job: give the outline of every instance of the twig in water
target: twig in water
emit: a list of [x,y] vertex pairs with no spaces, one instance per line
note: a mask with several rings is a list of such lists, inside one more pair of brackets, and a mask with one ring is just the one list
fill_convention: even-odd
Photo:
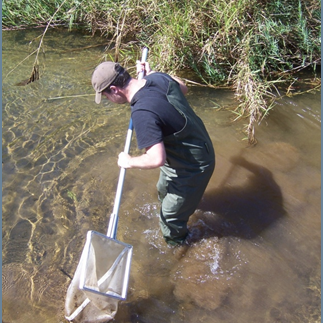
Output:
[[44,32],[43,33],[37,50],[36,51],[36,55],[34,63],[32,68],[32,72],[30,78],[26,81],[28,82],[19,82],[24,85],[25,85],[35,81],[39,79],[39,73],[38,56],[46,33],[54,17],[58,12],[63,5],[67,0],[64,0],[60,5],[51,18],[47,24],[47,25]]
[[47,98],[47,101],[54,100],[69,98],[83,97],[88,96],[92,96],[95,94],[86,94],[82,95],[78,95],[64,96],[57,97]]

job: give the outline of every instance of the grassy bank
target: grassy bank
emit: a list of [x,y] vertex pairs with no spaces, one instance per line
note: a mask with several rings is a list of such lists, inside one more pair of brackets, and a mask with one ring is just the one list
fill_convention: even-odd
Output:
[[122,1],[94,0],[45,1],[41,0],[4,0],[2,4],[3,28],[44,25],[52,18],[51,24],[62,24],[70,28],[81,26],[91,33],[98,33],[111,39],[118,59],[122,61],[133,58],[133,54],[137,48],[146,45],[151,49],[150,60],[155,70],[174,72],[185,69],[190,69],[195,72],[196,80],[210,86],[224,85],[233,87],[240,104],[235,111],[237,117],[249,117],[249,122],[246,128],[249,143],[255,143],[254,126],[268,113],[274,98],[272,94],[276,82],[292,78],[294,73],[306,67],[314,68],[320,63],[321,51],[321,0],[206,0],[202,2],[177,0],[126,0]]

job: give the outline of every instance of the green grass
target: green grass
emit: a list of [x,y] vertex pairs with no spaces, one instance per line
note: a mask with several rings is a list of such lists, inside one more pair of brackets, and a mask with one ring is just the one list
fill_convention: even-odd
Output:
[[[81,27],[87,29],[90,34],[98,33],[110,39],[115,48],[115,58],[124,63],[137,59],[139,48],[144,45],[150,48],[150,61],[154,69],[172,73],[187,69],[194,71],[196,81],[213,86],[225,85],[230,86],[235,90],[239,103],[238,108],[233,112],[240,117],[249,116],[248,134],[249,142],[254,142],[254,124],[267,115],[272,105],[271,89],[278,80],[287,80],[291,74],[306,67],[320,65],[321,51],[321,0],[203,0],[198,2],[194,0],[121,0],[74,0],[64,1],[24,0],[4,0],[2,4],[2,17],[3,28],[18,28],[24,26],[46,25],[51,18],[53,24],[61,24],[71,29]],[[63,2],[61,9],[53,16]]]

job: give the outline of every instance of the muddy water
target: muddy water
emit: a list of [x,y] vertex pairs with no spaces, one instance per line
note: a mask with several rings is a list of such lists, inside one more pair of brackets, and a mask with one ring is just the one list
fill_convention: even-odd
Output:
[[[190,247],[186,251],[166,247],[158,228],[158,203],[155,187],[159,171],[127,170],[117,236],[119,240],[132,244],[134,248],[129,289],[127,301],[120,303],[114,322],[120,323],[141,322],[193,323],[202,322],[253,323],[264,322],[320,322],[320,129],[321,125],[320,92],[280,100],[275,109],[257,129],[258,146],[247,148],[241,131],[243,123],[230,123],[231,113],[219,108],[237,104],[229,91],[217,90],[195,87],[190,89],[189,99],[193,107],[205,122],[214,143],[217,159],[216,169],[198,210],[191,216],[190,227],[193,235]],[[3,62],[2,131],[3,149],[2,180],[3,308],[3,323],[46,322],[50,323],[65,322],[64,313],[65,293],[78,263],[87,231],[91,229],[105,233],[113,205],[119,170],[116,164],[118,154],[123,148],[129,117],[128,106],[118,106],[105,102],[99,106],[95,104],[89,76],[104,52],[103,40],[59,31],[50,31],[45,37],[45,52],[40,55],[41,80],[26,86],[15,86],[19,82],[29,77],[34,58],[29,58],[19,65],[38,45],[34,38],[41,34],[40,30],[19,32],[3,32]],[[138,153],[135,138],[132,144],[132,153]]]

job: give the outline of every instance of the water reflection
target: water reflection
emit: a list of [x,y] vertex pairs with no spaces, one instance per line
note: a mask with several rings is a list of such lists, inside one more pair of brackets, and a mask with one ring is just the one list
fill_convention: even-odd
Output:
[[[230,123],[231,113],[217,108],[237,104],[229,91],[192,87],[188,97],[193,107],[205,122],[215,147],[217,162],[215,171],[202,202],[189,223],[192,234],[191,244],[183,253],[165,245],[158,226],[159,204],[155,187],[158,177],[158,171],[127,170],[117,236],[119,240],[134,245],[128,300],[121,303],[114,321],[118,323],[141,322],[240,322],[301,322],[318,322],[320,318],[320,122],[320,93],[283,99],[256,131],[259,144],[255,147],[246,149],[241,132],[243,123]],[[103,54],[104,46],[94,46],[102,40],[55,30],[48,33],[45,40],[46,54],[41,57],[41,80],[27,86],[14,86],[30,74],[33,60],[20,66],[19,73],[12,69],[33,50],[33,41],[41,32],[33,31],[3,32],[3,169],[2,197],[3,225],[3,322],[64,322],[65,293],[79,261],[87,230],[95,230],[105,234],[112,209],[118,177],[117,156],[123,149],[129,117],[129,109],[125,106],[116,106],[106,102],[99,106],[95,104],[89,76]],[[132,152],[137,153],[135,139],[132,144]]]

